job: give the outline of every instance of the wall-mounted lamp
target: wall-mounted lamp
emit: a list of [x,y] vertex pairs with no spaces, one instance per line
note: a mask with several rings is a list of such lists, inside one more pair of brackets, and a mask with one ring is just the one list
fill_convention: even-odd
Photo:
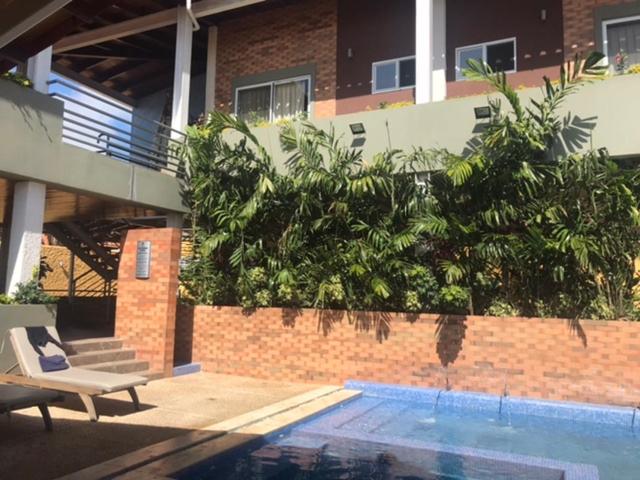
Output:
[[354,54],[353,55],[353,50],[350,46],[347,50],[347,56],[349,59],[353,58]]
[[366,130],[364,124],[362,123],[355,123],[349,125],[351,131],[354,136],[357,136],[366,134]]
[[475,107],[474,110],[475,119],[478,120],[482,120],[491,118],[491,110],[489,106],[484,106],[482,107]]
[[542,21],[546,21],[547,19],[547,11],[546,9],[542,9],[541,12],[540,17]]
[[358,148],[363,147],[366,142],[366,131],[365,127],[363,123],[356,123],[348,125],[353,135],[353,138],[351,146],[353,148]]

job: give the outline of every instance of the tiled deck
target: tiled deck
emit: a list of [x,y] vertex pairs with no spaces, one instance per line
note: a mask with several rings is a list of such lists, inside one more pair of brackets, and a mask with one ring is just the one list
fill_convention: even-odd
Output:
[[265,381],[249,378],[202,373],[157,381],[139,389],[142,411],[134,413],[126,392],[96,399],[96,406],[101,416],[98,423],[90,423],[79,399],[69,395],[65,403],[50,408],[54,424],[53,433],[45,433],[38,409],[21,410],[10,417],[0,416],[0,462],[2,473],[10,478],[53,479],[163,441],[189,433],[318,388],[319,386]]

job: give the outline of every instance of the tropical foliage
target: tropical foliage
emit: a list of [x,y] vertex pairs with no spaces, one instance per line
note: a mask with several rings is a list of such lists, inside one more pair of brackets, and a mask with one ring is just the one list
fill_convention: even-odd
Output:
[[1,79],[9,81],[26,88],[32,88],[33,84],[30,79],[23,75],[18,73],[10,72],[6,72],[0,75]]
[[[305,121],[283,125],[279,141],[289,157],[285,175],[276,171],[272,160],[245,123],[222,113],[211,114],[205,124],[189,130],[189,180],[186,195],[190,204],[196,256],[183,270],[183,281],[188,297],[205,304],[239,304],[245,307],[278,306],[502,314],[516,314],[620,318],[633,310],[634,264],[640,243],[637,174],[618,167],[605,150],[570,153],[558,139],[569,133],[580,139],[579,132],[558,114],[560,106],[583,82],[602,73],[597,64],[602,57],[596,54],[563,67],[558,83],[546,79],[543,98],[525,104],[507,82],[505,74],[492,72],[487,65],[470,61],[468,77],[489,82],[501,96],[490,101],[491,120],[464,156],[444,151],[384,152],[366,160],[360,151],[345,147],[332,131],[321,131]],[[415,172],[431,171],[427,186],[415,182]]]

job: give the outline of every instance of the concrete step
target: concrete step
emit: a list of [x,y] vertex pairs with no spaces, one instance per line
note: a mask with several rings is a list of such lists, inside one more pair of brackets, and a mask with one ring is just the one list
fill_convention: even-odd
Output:
[[123,343],[120,339],[113,337],[107,337],[103,338],[86,339],[67,342],[63,342],[68,349],[69,354],[79,354],[99,351],[121,349],[123,348]]
[[83,366],[82,368],[99,371],[115,373],[126,373],[139,374],[149,371],[149,362],[138,360],[125,360],[121,361],[115,361],[93,364]]
[[90,365],[128,360],[134,360],[136,356],[135,350],[119,348],[121,349],[102,350],[92,351],[68,356],[69,363],[73,366],[82,367]]

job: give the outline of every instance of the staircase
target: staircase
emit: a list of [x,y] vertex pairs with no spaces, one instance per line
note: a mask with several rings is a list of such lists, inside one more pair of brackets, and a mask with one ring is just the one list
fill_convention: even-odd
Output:
[[64,246],[85,263],[105,280],[109,282],[116,279],[120,254],[120,232],[108,224],[84,224],[77,222],[46,223],[44,227],[45,232],[53,236]]
[[73,366],[85,369],[107,372],[133,374],[143,376],[151,380],[156,380],[163,377],[162,372],[151,372],[147,361],[136,359],[136,351],[124,348],[122,341],[116,338],[106,338],[88,339],[64,342],[69,362]]

